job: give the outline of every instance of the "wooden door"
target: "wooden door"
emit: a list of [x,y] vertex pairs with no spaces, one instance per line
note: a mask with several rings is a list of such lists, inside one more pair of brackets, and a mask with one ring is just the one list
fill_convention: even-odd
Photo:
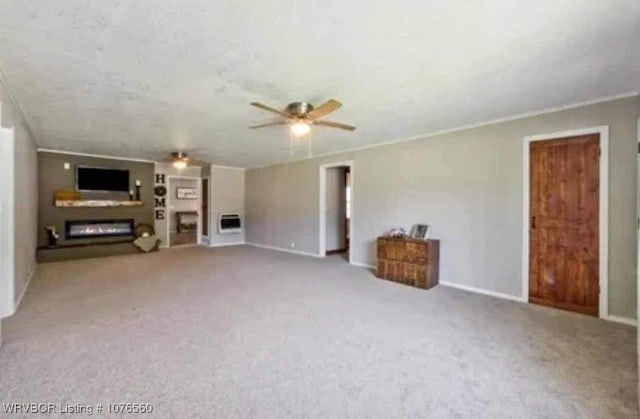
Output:
[[202,235],[209,237],[209,178],[202,178],[202,197],[201,202],[202,210],[201,215],[202,213]]
[[599,166],[600,144],[599,134],[589,135],[534,142],[530,143],[530,209],[529,232],[530,247],[529,280],[529,300],[533,303],[598,316],[599,297]]

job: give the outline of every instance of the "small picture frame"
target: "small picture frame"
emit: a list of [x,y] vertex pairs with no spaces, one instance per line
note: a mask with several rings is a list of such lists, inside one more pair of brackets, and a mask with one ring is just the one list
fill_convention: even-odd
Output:
[[425,224],[417,224],[412,228],[411,238],[421,240],[427,240],[429,226]]
[[197,189],[193,187],[177,187],[176,190],[176,198],[179,199],[197,199]]

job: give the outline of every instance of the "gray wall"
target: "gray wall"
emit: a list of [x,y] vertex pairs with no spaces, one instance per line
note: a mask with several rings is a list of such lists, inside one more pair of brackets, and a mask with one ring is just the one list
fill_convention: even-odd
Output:
[[345,168],[329,168],[326,172],[326,210],[325,247],[326,251],[346,249],[345,231],[346,225],[346,199]]
[[[64,243],[65,220],[100,219],[134,219],[135,223],[147,223],[153,226],[153,209],[154,205],[153,186],[154,164],[150,163],[81,156],[46,152],[38,152],[39,173],[38,180],[38,245],[47,245],[47,237],[45,226],[54,224],[61,235],[58,243]],[[77,165],[130,170],[130,189],[135,189],[134,184],[135,180],[141,180],[141,196],[144,206],[130,207],[68,208],[54,206],[54,190],[59,189],[75,189],[75,169]],[[129,199],[127,193],[82,192],[82,199],[106,199],[125,200]],[[71,165],[69,170],[64,169],[65,161]]]
[[636,187],[637,121],[640,114],[640,98],[634,97],[592,105],[411,141],[246,171],[247,242],[289,249],[291,242],[296,241],[296,250],[318,253],[318,167],[322,164],[353,160],[353,260],[358,263],[375,264],[375,238],[386,230],[398,226],[409,227],[418,222],[430,224],[430,237],[441,240],[440,280],[520,297],[522,290],[522,149],[524,136],[604,125],[610,126],[609,244],[609,314],[630,318],[636,318]]
[[[245,170],[241,169],[212,166],[210,173],[210,186],[211,190],[210,199],[210,234],[209,241],[212,246],[229,244],[242,243],[245,241],[246,220],[245,219]],[[241,233],[231,234],[218,234],[218,218],[220,213],[236,213],[240,214],[242,219],[245,224]]]
[[18,111],[14,106],[4,83],[0,79],[0,102],[2,106],[2,114],[0,119],[3,127],[8,128],[14,128],[14,156],[13,160],[14,170],[13,178],[15,195],[14,200],[14,274],[13,299],[15,309],[28,284],[28,282],[36,267],[35,253],[37,245],[37,164],[36,143]]

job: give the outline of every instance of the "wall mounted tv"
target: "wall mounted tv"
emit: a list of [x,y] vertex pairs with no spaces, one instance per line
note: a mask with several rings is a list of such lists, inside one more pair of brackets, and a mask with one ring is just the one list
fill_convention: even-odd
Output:
[[76,189],[79,191],[92,191],[115,192],[129,192],[130,188],[129,177],[129,170],[76,166]]

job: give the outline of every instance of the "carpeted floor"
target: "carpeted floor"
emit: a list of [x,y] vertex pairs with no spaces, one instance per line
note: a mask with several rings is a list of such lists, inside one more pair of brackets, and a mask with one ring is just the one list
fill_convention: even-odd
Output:
[[4,346],[0,349],[0,402],[52,402],[56,404],[103,404],[105,411],[93,417],[127,417],[106,414],[106,403],[152,403],[153,414],[128,417],[206,418],[638,418],[635,328],[570,313],[492,298],[440,286],[427,292],[377,279],[368,270],[348,265],[340,256],[319,259],[242,246],[212,249],[195,247],[163,251],[159,253],[84,260],[41,265],[16,316],[3,321]]

